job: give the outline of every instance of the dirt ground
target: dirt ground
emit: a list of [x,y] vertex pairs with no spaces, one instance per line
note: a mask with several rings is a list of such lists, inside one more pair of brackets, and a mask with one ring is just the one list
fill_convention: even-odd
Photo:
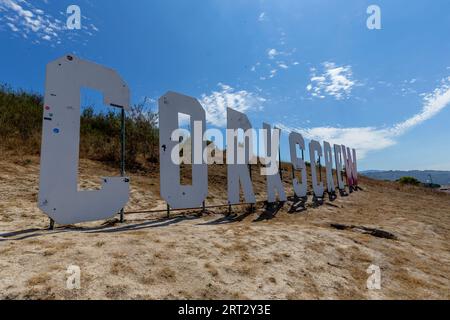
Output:
[[[247,206],[235,207],[230,217],[225,216],[227,208],[214,209],[200,216],[199,211],[175,212],[169,218],[163,213],[129,214],[124,225],[112,220],[73,226],[60,226],[48,232],[48,219],[37,207],[39,159],[35,157],[0,159],[0,299],[285,299],[450,299],[450,195],[434,192],[417,187],[406,187],[393,183],[360,179],[362,190],[315,207],[309,198],[306,211],[289,214],[290,202],[277,212],[265,210],[263,203],[258,203],[255,213],[250,213]],[[165,209],[165,203],[160,199],[158,167],[146,172],[131,174],[132,194],[127,211]],[[99,185],[99,176],[117,175],[110,167],[82,159],[80,167],[80,188],[94,188]],[[210,171],[210,193],[206,205],[226,203],[226,170],[215,166]],[[78,265],[81,271],[81,290],[66,289],[67,269],[71,265]],[[381,290],[367,289],[369,265],[379,266],[381,271]],[[265,183],[258,175],[254,183],[257,199],[265,199]],[[290,173],[285,173],[287,194],[293,193],[288,189]]]

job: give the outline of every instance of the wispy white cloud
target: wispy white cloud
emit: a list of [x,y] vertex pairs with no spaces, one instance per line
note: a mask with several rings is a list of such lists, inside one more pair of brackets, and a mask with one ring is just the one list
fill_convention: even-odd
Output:
[[[250,70],[253,72],[257,72],[260,81],[269,80],[273,78],[282,71],[284,71],[300,64],[298,61],[293,59],[293,55],[296,53],[297,49],[295,48],[290,48],[286,45],[287,41],[287,36],[285,32],[281,29],[279,29],[280,35],[279,42],[277,45],[271,46],[265,50],[265,59],[261,59],[261,61],[252,66]],[[267,18],[267,14],[262,15],[262,16],[265,20]]]
[[58,33],[64,29],[64,25],[62,21],[55,19],[53,19],[42,10],[34,8],[32,5],[25,1],[4,0],[0,0],[0,6],[4,12],[2,19],[8,21],[7,24],[13,32],[20,34],[23,38],[27,39],[34,35],[36,38],[44,40],[59,39]]
[[306,89],[314,97],[323,99],[327,96],[331,96],[337,100],[345,99],[350,97],[353,87],[357,84],[353,77],[351,66],[336,66],[336,64],[332,62],[324,62],[322,65],[323,70],[317,74],[317,68],[312,68],[310,82]]
[[390,130],[393,135],[400,135],[412,128],[435,116],[446,107],[447,107],[450,102],[450,76],[441,80],[440,86],[430,93],[424,95],[424,104],[422,108],[421,112],[406,120],[397,124]]
[[358,149],[358,158],[364,158],[368,152],[384,149],[397,143],[397,138],[413,128],[434,117],[450,104],[450,76],[441,81],[440,86],[430,93],[425,95],[423,101],[423,105],[421,111],[406,120],[395,124],[388,128],[366,127],[354,127],[350,128],[328,127],[302,128],[289,127],[282,124],[276,124],[280,129],[288,131],[296,131],[302,134],[307,138],[321,141],[325,140],[331,143],[343,144]]
[[20,31],[19,30],[13,23],[8,22],[7,25],[10,27],[11,31],[16,32]]
[[[296,50],[295,48],[288,52],[284,51],[277,50],[276,48],[270,48],[266,50],[268,61],[264,66],[263,74],[259,76],[259,80],[266,80],[274,78],[280,70],[286,70],[290,68],[290,66],[296,66],[300,63],[296,61],[292,62],[291,56]],[[256,65],[252,66],[251,71],[255,72],[261,65],[259,61]]]
[[258,21],[261,22],[266,21],[267,17],[267,14],[265,12],[261,12],[258,18]]
[[251,67],[251,71],[254,72],[258,69],[256,68],[259,68],[261,64],[262,63],[258,62],[256,64]]
[[277,56],[281,54],[277,49],[273,48],[267,50],[267,54],[269,59],[273,59],[277,57]]
[[243,90],[236,90],[230,86],[225,84],[219,83],[218,85],[220,90],[207,94],[203,94],[201,97],[200,102],[205,109],[207,121],[212,124],[219,127],[224,127],[226,124],[227,115],[226,111],[227,107],[231,108],[240,112],[244,112],[254,110],[262,110],[262,105],[267,100],[256,93]]
[[[56,18],[44,8],[39,8],[25,0],[0,0],[0,10],[2,14],[0,17],[0,22],[9,27],[8,31],[12,31],[12,33],[35,43],[40,43],[42,40],[50,42],[54,45],[60,44],[63,38],[62,35],[64,32],[68,32],[65,21],[65,17],[60,19]],[[82,26],[82,30],[77,30],[80,34],[91,35],[99,30],[95,25],[91,23],[86,26]],[[49,5],[44,0],[44,6]],[[59,14],[64,16],[64,13]],[[75,38],[71,37],[69,40]]]

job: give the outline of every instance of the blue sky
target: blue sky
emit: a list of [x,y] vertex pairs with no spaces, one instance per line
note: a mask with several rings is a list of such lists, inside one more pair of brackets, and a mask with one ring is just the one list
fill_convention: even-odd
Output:
[[[450,2],[444,0],[426,1],[369,1],[357,0],[337,1],[313,0],[243,1],[207,0],[173,1],[128,1],[0,0],[0,81],[15,87],[43,93],[46,63],[68,53],[115,68],[128,83],[132,91],[133,103],[148,97],[153,101],[169,90],[197,97],[205,108],[210,126],[223,126],[226,118],[224,111],[227,106],[246,112],[255,128],[261,128],[264,121],[280,127],[285,132],[282,138],[283,157],[287,158],[287,131],[296,129],[307,138],[341,143],[358,148],[359,169],[435,169],[450,170],[450,42],[447,37],[450,26]],[[66,8],[72,4],[79,5],[82,15],[82,30],[66,30]],[[366,26],[367,6],[377,4],[381,10],[381,30],[369,30]]]

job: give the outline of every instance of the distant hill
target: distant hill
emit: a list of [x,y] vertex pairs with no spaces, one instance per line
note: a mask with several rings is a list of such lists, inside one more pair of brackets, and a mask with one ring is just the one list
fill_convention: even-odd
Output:
[[444,171],[426,170],[422,171],[418,170],[407,171],[393,170],[389,171],[373,170],[369,170],[361,172],[362,175],[375,179],[380,180],[385,180],[394,181],[406,176],[414,177],[423,183],[429,183],[430,175],[433,183],[443,185],[450,185],[450,171]]

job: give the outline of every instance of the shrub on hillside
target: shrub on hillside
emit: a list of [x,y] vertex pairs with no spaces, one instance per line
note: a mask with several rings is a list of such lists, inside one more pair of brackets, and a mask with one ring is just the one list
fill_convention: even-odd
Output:
[[[15,91],[5,85],[0,85],[0,149],[20,154],[39,154],[41,137],[43,99],[41,95],[22,91]],[[107,162],[117,165],[120,161],[120,136],[121,122],[120,111],[95,112],[93,107],[82,108],[80,128],[80,157]],[[128,168],[136,168],[147,162],[158,162],[158,141],[157,114],[150,109],[147,103],[143,102],[132,107],[126,118],[126,160]]]
[[409,185],[413,185],[417,186],[421,184],[421,182],[415,178],[413,177],[406,176],[399,179],[396,181],[402,184]]

